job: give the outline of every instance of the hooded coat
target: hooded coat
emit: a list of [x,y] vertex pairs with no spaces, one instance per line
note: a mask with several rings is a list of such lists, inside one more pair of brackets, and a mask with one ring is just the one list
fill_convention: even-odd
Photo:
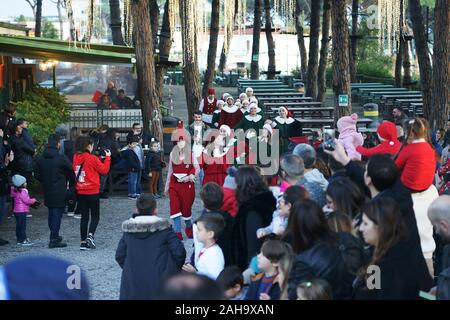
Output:
[[47,146],[44,150],[43,154],[37,158],[35,165],[35,178],[42,183],[44,191],[44,204],[50,208],[60,208],[65,207],[67,184],[68,182],[71,187],[75,182],[75,175],[72,169],[72,165],[66,155],[60,154],[56,146]]
[[142,300],[155,299],[159,288],[163,280],[181,270],[185,260],[186,255],[186,251],[183,244],[178,238],[171,228],[169,220],[153,216],[139,216],[123,221],[122,227],[123,235],[118,245],[116,252],[115,259],[122,269],[120,292],[120,300]]
[[276,209],[276,200],[271,191],[266,191],[255,196],[248,201],[240,205],[237,215],[236,215],[232,239],[233,239],[233,251],[235,255],[235,264],[243,270],[247,268],[250,261],[259,252],[263,242],[257,238],[256,233],[259,228],[263,228],[271,223],[273,211]]

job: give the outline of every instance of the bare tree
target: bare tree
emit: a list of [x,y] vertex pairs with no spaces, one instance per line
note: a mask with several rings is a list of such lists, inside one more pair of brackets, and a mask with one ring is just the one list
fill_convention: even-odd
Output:
[[36,12],[37,0],[25,0],[30,6],[32,10],[34,18],[36,18]]

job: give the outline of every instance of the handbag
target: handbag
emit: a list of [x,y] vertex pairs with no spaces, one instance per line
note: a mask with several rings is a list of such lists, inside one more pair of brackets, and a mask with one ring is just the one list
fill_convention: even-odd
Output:
[[76,203],[77,198],[76,189],[75,187],[78,181],[81,174],[84,163],[84,162],[81,164],[76,176],[75,183],[74,185],[69,187],[66,192],[66,204],[70,207],[74,208]]

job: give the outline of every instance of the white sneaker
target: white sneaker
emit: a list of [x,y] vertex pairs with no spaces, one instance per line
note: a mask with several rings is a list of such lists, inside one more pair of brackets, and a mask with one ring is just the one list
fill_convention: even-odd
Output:
[[71,212],[67,213],[67,216],[70,217],[74,217],[75,213],[74,215],[74,212]]
[[81,219],[82,215],[78,214],[74,214],[73,218],[77,219]]
[[28,218],[32,217],[32,214],[29,214],[29,213],[25,216]]
[[25,247],[32,246],[34,245],[34,243],[30,242],[29,239],[26,239],[22,242],[17,244]]

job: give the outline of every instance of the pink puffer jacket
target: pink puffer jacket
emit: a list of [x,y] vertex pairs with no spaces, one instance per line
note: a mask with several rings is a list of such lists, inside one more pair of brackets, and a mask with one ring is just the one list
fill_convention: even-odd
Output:
[[37,200],[29,197],[28,190],[24,188],[19,190],[15,189],[17,188],[12,187],[11,190],[11,196],[14,201],[14,208],[13,212],[16,213],[28,213],[29,211],[30,206],[36,202]]

